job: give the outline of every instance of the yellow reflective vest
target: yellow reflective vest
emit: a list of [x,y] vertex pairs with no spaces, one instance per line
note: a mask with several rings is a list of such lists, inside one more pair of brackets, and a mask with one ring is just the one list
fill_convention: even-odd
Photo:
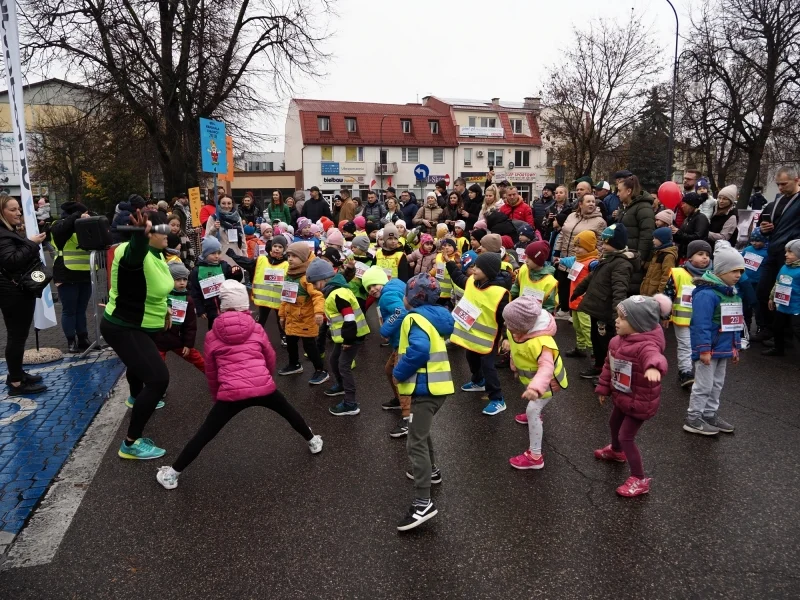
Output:
[[409,345],[408,339],[411,328],[414,324],[421,328],[428,336],[430,340],[430,349],[428,361],[424,366],[420,367],[412,377],[398,383],[398,392],[402,395],[416,395],[417,387],[419,380],[420,375],[426,375],[427,393],[434,396],[442,396],[455,393],[450,365],[444,341],[435,328],[425,317],[416,313],[410,313],[405,317],[401,326],[398,353],[401,360]]
[[675,289],[675,298],[673,302],[671,317],[671,321],[678,326],[689,326],[691,321],[692,313],[692,300],[691,291],[695,287],[693,281],[694,277],[685,269],[681,267],[676,267],[671,269],[670,275],[673,281]]
[[90,252],[78,248],[78,243],[77,234],[73,233],[73,235],[67,240],[62,249],[58,249],[57,256],[62,258],[65,268],[75,271],[90,271]]
[[285,280],[289,265],[286,260],[276,265],[272,265],[266,256],[259,256],[257,260],[252,286],[253,294],[253,300],[256,305],[276,309],[280,309],[282,284]]
[[383,249],[379,248],[376,253],[376,265],[383,269],[389,278],[397,278],[399,269],[399,264],[404,254],[401,248],[396,249],[393,254],[385,255]]
[[343,343],[342,329],[346,318],[341,314],[336,306],[336,299],[340,297],[348,302],[353,310],[355,321],[357,328],[357,334],[360,338],[370,333],[370,330],[356,297],[350,289],[346,287],[341,287],[333,290],[329,295],[325,302],[324,306],[326,315],[330,323],[330,331],[332,339],[335,343]]
[[[528,295],[532,295],[536,296],[540,303],[554,306],[558,304],[558,282],[553,275],[547,275],[536,280],[531,280],[529,269],[526,263],[519,270],[517,282],[520,296]],[[533,293],[524,291],[527,289],[536,291]],[[548,302],[548,298],[552,297],[552,302]]]
[[440,285],[440,298],[450,298],[452,295],[453,284],[446,267],[446,260],[440,252],[436,257],[435,262],[435,277]]
[[488,354],[492,352],[498,331],[498,323],[496,317],[497,308],[504,297],[508,297],[509,291],[500,286],[491,285],[484,289],[478,289],[474,283],[474,276],[470,276],[467,281],[462,301],[466,301],[478,308],[480,312],[477,318],[470,328],[466,330],[457,320],[453,332],[450,338],[452,343],[482,355]]
[[[518,344],[513,338],[511,332],[507,331],[507,335],[510,345],[510,352],[520,380],[526,387],[533,378],[538,370],[538,361],[544,347],[550,349],[554,358],[554,371],[553,376],[562,389],[568,387],[567,373],[562,361],[556,342],[551,336],[538,336]],[[548,389],[540,398],[552,398],[552,390]]]

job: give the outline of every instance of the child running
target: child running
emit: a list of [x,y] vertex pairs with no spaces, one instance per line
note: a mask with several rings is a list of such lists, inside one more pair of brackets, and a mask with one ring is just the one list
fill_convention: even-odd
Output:
[[543,426],[540,416],[543,409],[553,397],[553,391],[568,387],[567,372],[560,357],[557,345],[552,336],[557,332],[556,320],[531,296],[522,296],[508,304],[503,311],[508,339],[503,341],[503,351],[510,352],[511,360],[510,367],[518,376],[521,382],[527,386],[522,398],[528,401],[526,411],[514,417],[517,423],[527,424],[529,432],[529,448],[523,453],[508,460],[515,469],[541,469],[545,466],[542,451]]
[[669,368],[663,353],[666,343],[660,321],[668,315],[672,305],[666,296],[659,294],[653,297],[633,296],[618,304],[615,325],[617,335],[611,340],[599,383],[595,390],[602,406],[610,394],[614,406],[609,422],[612,443],[593,452],[596,459],[628,463],[632,474],[615,492],[624,497],[633,497],[648,493],[650,489],[650,478],[645,477],[641,456],[635,441],[636,434],[644,423],[655,415],[660,405],[661,381]]
[[238,282],[225,281],[220,288],[220,315],[205,340],[206,376],[214,404],[204,423],[182,451],[173,465],[161,467],[156,476],[159,483],[167,489],[177,488],[179,475],[194,461],[206,445],[242,410],[255,406],[269,408],[283,417],[308,443],[311,453],[316,454],[322,450],[323,442],[319,435],[314,435],[302,417],[277,388],[274,379],[276,355],[262,327],[258,326],[249,313],[249,298],[246,288]]

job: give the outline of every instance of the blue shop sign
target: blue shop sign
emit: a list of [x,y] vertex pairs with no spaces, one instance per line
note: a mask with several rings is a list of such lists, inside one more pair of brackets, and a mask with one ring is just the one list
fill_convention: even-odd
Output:
[[321,175],[340,175],[340,162],[335,162],[326,161],[321,163]]

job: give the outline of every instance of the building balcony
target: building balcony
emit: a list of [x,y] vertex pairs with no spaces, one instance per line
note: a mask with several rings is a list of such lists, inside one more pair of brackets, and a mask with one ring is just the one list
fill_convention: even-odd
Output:
[[396,162],[391,162],[387,163],[375,163],[375,174],[381,174],[385,175],[398,173],[398,167]]

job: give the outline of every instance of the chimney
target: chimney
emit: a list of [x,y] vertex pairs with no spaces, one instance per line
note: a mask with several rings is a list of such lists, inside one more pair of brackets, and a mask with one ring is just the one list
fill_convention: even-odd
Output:
[[500,102],[500,98],[492,98],[491,101],[492,105],[495,106],[499,106]]
[[537,97],[524,97],[524,108],[531,110],[537,111],[541,109],[541,98]]

